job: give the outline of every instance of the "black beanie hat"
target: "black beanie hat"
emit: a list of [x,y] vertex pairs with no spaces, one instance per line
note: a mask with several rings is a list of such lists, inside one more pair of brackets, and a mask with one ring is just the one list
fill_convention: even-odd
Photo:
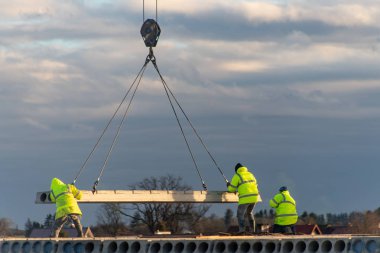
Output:
[[235,172],[241,167],[243,167],[243,165],[239,163],[237,163],[235,167]]

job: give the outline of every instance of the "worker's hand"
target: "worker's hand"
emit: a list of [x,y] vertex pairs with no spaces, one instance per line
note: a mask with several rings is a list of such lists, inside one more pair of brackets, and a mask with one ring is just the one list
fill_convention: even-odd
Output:
[[227,181],[227,185],[226,183],[227,187],[227,188],[231,185],[230,182]]

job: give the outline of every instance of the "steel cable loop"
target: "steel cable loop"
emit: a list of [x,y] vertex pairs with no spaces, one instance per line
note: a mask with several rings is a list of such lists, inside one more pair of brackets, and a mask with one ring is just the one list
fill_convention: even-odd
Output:
[[197,164],[195,160],[194,156],[184,132],[181,124],[174,106],[172,100],[168,91],[167,85],[163,77],[160,73],[155,61],[152,61],[153,64],[156,70],[159,75],[165,90],[166,94],[168,98],[174,114],[176,118],[178,124],[180,128],[182,135],[183,136],[189,152],[190,154],[196,169],[199,177],[200,177],[202,184],[203,188],[206,190],[207,190],[207,186],[204,181],[201,175]]
[[180,129],[183,136],[189,152],[196,169],[197,173],[201,180],[203,188],[207,191],[207,187],[203,179],[190,146],[187,139],[173,103],[172,97],[180,109],[194,132],[202,145],[224,178],[227,183],[228,181],[224,174],[207,148],[202,139],[191,122],[189,118],[170,89],[160,72],[156,63],[156,60],[151,47],[148,56],[147,56],[144,64],[123,98],[110,120],[108,122],[102,133],[98,139],[92,150],[86,159],[73,182],[74,185],[81,174],[89,160],[98,146],[105,133],[126,99],[138,79],[138,82],[134,90],[130,101],[125,111],[123,116],[108,152],[105,160],[101,169],[98,177],[93,186],[93,192],[95,192],[98,184],[102,176],[118,137],[120,133],[121,128],[125,120],[133,99],[136,93],[139,86],[148,63],[151,61],[158,74],[160,78],[173,111]]
[[[124,113],[121,121],[119,125],[116,133],[114,137],[111,145],[109,149],[105,160],[101,169],[98,177],[94,184],[93,188],[93,192],[97,191],[96,190],[96,187],[98,184],[108,163],[110,157],[117,140],[120,133],[121,127],[122,127],[127,115],[131,105],[134,97],[141,82],[141,80],[146,69],[147,63],[144,65],[143,72],[142,70],[140,77],[139,75],[139,80],[137,83],[133,92],[130,100]],[[150,61],[145,61],[148,62]]]
[[122,100],[118,106],[116,110],[106,125],[98,139],[94,146],[82,165],[74,180],[73,179],[73,184],[75,184],[77,180],[85,168],[88,162],[99,145],[101,140],[103,137],[108,128],[115,117],[117,113],[120,109],[122,105],[126,99],[139,76],[140,76],[142,72],[149,62],[147,59],[144,64],[141,68],[136,77],[124,96]]
[[154,63],[153,63],[161,79],[162,79],[164,84],[170,93],[173,98],[185,117],[192,129],[195,134],[213,162],[225,180],[227,183],[228,181],[226,177],[214,158],[206,146],[203,140],[198,133],[187,115],[171,90],[163,78],[159,70],[157,65]]

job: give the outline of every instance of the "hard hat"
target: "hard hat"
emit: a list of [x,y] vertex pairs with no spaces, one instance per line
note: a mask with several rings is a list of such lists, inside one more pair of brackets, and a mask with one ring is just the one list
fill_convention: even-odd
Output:
[[237,163],[235,167],[235,172],[241,167],[243,167],[243,165],[239,163]]
[[281,192],[286,191],[288,190],[286,186],[281,186],[283,187],[280,187],[279,191]]

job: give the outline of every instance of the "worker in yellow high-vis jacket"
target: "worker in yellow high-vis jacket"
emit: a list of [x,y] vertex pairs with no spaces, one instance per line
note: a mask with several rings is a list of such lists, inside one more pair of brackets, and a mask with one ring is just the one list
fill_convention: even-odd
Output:
[[54,237],[58,237],[60,231],[66,222],[71,219],[74,224],[77,231],[78,237],[83,237],[82,224],[81,226],[80,219],[82,213],[76,201],[82,198],[82,193],[72,184],[64,184],[61,180],[57,178],[53,178],[51,184],[50,191],[50,198],[52,202],[56,203],[55,224],[54,222],[53,230],[51,236]]
[[275,217],[273,229],[273,233],[290,233],[295,234],[295,225],[298,219],[298,216],[296,208],[296,201],[292,197],[289,192],[286,186],[284,186],[279,189],[279,193],[277,194],[269,201],[269,205],[273,208],[275,208]]
[[251,232],[255,232],[255,223],[253,211],[255,205],[258,201],[259,193],[258,189],[258,185],[255,177],[248,169],[238,162],[235,167],[235,173],[231,180],[231,182],[227,182],[228,192],[238,192],[239,199],[237,212],[237,216],[239,227],[239,233],[245,233],[245,218],[247,217],[249,222],[248,226]]

